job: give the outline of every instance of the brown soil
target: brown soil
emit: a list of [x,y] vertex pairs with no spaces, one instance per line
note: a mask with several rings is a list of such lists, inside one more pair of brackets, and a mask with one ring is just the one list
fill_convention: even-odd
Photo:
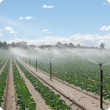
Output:
[[26,85],[29,91],[32,96],[32,97],[34,100],[36,104],[36,110],[51,110],[51,108],[47,105],[45,104],[45,100],[43,99],[42,98],[40,94],[39,95],[39,91],[38,93],[34,88],[34,87],[30,81],[26,78],[24,74],[21,70],[17,64],[16,65],[21,76],[25,82]]
[[[78,87],[76,87],[72,85],[74,87],[72,88],[71,86],[67,86],[70,84],[66,85],[66,84],[59,81],[55,79],[52,79],[52,81],[50,81],[50,77],[42,72],[38,70],[37,73],[35,68],[31,66],[30,65],[30,68],[28,64],[24,65],[28,68],[34,73],[40,78],[43,79],[44,82],[43,83],[48,85],[51,88],[49,89],[53,89],[53,91],[56,91],[60,93],[64,96],[68,97],[69,98],[64,100],[66,101],[65,102],[69,105],[68,103],[68,99],[69,99],[74,101],[73,102],[72,104],[71,102],[71,106],[72,110],[76,110],[79,108],[75,108],[73,107],[74,103],[78,104],[79,105],[84,109],[85,108],[87,110],[101,110],[100,107],[100,100],[98,100],[99,96],[96,95],[92,93],[88,92],[84,90],[84,91],[82,90]],[[110,101],[108,100],[104,100],[105,103],[103,103],[103,107],[104,109],[108,109],[110,105]],[[22,62],[21,60],[21,64],[23,64]],[[97,97],[97,100],[96,98],[93,97]],[[20,59],[19,60],[20,62]],[[62,96],[61,97],[62,99]]]

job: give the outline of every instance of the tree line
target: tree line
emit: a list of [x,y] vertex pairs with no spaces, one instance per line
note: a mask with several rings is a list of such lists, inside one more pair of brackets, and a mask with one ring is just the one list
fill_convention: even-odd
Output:
[[[10,47],[16,48],[17,47],[27,49],[30,47],[33,48],[34,47],[38,47],[42,49],[49,48],[47,49],[56,48],[60,49],[59,48],[61,49],[72,48],[98,48],[100,47],[95,47],[93,46],[89,47],[85,46],[81,46],[80,44],[75,45],[72,43],[67,44],[67,43],[62,44],[61,42],[58,42],[54,45],[39,45],[41,46],[35,45],[27,45],[27,42],[22,41],[20,42],[15,42],[17,43],[13,42],[11,44],[7,44],[7,42],[6,41],[2,42],[0,40],[0,48],[7,49]],[[104,49],[105,45],[104,43],[101,43],[100,46],[101,49]]]

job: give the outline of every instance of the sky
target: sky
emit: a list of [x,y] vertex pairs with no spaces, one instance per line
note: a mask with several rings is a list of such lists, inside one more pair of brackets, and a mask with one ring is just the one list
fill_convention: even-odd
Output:
[[57,42],[66,43],[72,43],[75,45],[79,44],[82,46],[91,46],[100,47],[100,44],[103,43],[105,44],[105,48],[110,48],[110,0],[0,0],[0,41],[5,41],[8,43],[24,41],[28,43],[26,44],[32,45],[30,44],[39,45],[53,45],[57,43]]

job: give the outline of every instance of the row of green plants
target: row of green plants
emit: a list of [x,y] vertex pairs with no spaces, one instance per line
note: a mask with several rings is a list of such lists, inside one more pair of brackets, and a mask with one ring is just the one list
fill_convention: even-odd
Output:
[[0,65],[0,69],[3,67],[6,62],[8,58],[8,56],[6,56],[6,58],[2,61]]
[[2,97],[4,95],[4,91],[6,87],[6,81],[9,68],[10,61],[9,59],[6,65],[0,75],[0,108],[1,106],[1,102],[3,102]]
[[38,79],[34,76],[27,70],[16,60],[17,63],[25,75],[30,81],[34,86],[35,90],[39,92],[46,102],[47,105],[51,105],[49,106],[53,108],[51,109],[60,110],[71,110],[71,107],[68,106],[65,102],[65,101],[60,99],[60,95],[56,94],[47,87],[44,85],[43,84],[43,83],[38,80],[40,79]]
[[5,57],[6,51],[2,50],[0,50],[0,51],[0,57],[1,59],[4,55]]
[[18,99],[17,104],[21,105],[20,106],[20,110],[36,110],[36,104],[33,99],[33,98],[30,97],[33,95],[30,94],[28,89],[26,85],[25,86],[25,81],[23,79],[20,75],[15,63],[13,59],[12,61],[13,72],[14,78],[14,82],[16,87],[14,88],[16,88],[17,96]]
[[6,59],[8,55],[7,52],[5,53],[1,53],[0,56],[0,63],[2,63],[2,61]]
[[[80,57],[76,59],[73,60],[70,56],[68,59],[56,59],[52,61],[52,75],[60,79],[76,86],[79,86],[81,88],[94,93],[98,95],[100,95],[100,73],[99,69],[100,71],[99,65],[97,65],[85,59],[81,59]],[[103,68],[102,68],[104,72],[103,73],[103,95],[105,99],[110,99],[110,84],[109,86],[110,78],[110,69],[109,65],[107,66],[103,66]],[[45,56],[43,57],[36,62],[38,62],[37,67],[42,70],[48,73],[50,73],[50,67],[49,62]],[[36,66],[35,59],[33,62],[31,59],[31,65]],[[28,63],[29,63],[28,59],[27,62]]]

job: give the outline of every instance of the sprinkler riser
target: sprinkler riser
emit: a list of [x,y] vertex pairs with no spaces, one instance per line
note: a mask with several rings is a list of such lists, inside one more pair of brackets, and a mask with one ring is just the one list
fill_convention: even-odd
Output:
[[52,80],[52,64],[50,60],[50,80]]
[[104,70],[100,69],[100,107],[102,110],[103,106],[103,91],[102,93],[103,89],[102,91],[103,87],[102,83],[103,79],[103,71]]

